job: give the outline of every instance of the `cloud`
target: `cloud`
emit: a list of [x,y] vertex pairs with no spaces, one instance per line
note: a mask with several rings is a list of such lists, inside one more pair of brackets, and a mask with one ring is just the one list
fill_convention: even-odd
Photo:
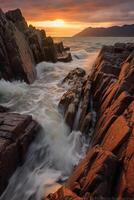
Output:
[[0,4],[1,8],[5,11],[17,8],[21,8],[22,11],[27,20],[32,21],[41,21],[59,19],[63,19],[67,21],[80,22],[92,24],[95,23],[106,23],[110,22],[113,24],[115,24],[134,23],[134,14],[133,10],[134,6],[134,1],[132,0],[114,0],[110,1],[106,0],[56,0],[37,0],[39,1],[31,0],[20,0],[22,1],[14,0],[0,0]]

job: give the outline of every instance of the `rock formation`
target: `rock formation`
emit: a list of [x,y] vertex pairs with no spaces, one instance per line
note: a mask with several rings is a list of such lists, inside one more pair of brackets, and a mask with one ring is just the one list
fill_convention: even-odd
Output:
[[[85,157],[75,168],[64,187],[61,187],[56,193],[48,195],[45,199],[50,200],[78,199],[86,200],[93,199],[113,198],[121,200],[122,199],[134,199],[134,178],[133,180],[134,172],[134,44],[122,44],[118,43],[113,46],[104,46],[101,51],[93,67],[92,73],[88,76],[86,76],[82,69],[76,69],[69,73],[62,83],[66,82],[71,85],[69,89],[62,97],[59,104],[59,108],[65,118],[66,123],[70,126],[70,130],[75,129],[80,130],[89,137],[91,138],[89,148]],[[91,136],[90,131],[93,124],[93,112],[91,102],[93,102],[93,108],[96,113],[96,122]],[[79,118],[77,123],[77,127],[73,125],[79,112]]]
[[72,60],[71,54],[68,51],[68,49],[64,48],[63,43],[54,44],[54,40],[50,37],[46,37],[46,34],[44,30],[39,30],[30,25],[29,27],[19,8],[15,10],[4,13],[0,9],[0,78],[3,78],[7,80],[23,80],[28,83],[32,83],[36,78],[36,73],[35,64],[44,61],[56,62],[59,61],[64,62],[68,62]]
[[15,113],[8,113],[6,108],[1,107],[0,110],[0,194],[3,192],[7,185],[9,179],[15,170],[16,170],[17,166],[22,164],[24,160],[25,156],[25,155],[30,144],[35,137],[38,129],[39,128],[38,123],[33,120],[31,116],[26,115],[22,115]]

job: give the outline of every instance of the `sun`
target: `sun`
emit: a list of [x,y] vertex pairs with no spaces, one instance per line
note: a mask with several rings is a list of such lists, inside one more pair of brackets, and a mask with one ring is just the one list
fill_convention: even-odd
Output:
[[63,27],[65,24],[64,20],[60,19],[55,19],[57,20],[51,21],[51,26],[54,27]]

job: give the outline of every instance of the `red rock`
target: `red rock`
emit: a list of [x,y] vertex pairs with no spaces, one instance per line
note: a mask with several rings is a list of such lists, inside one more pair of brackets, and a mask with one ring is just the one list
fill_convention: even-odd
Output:
[[125,119],[123,116],[118,117],[117,119],[111,126],[108,130],[106,135],[102,143],[103,148],[112,152],[114,152],[118,151],[119,148],[123,143],[128,138],[130,134],[130,128],[129,128]]
[[[66,184],[67,188],[85,200],[93,199],[116,198],[120,200],[129,198],[133,200],[134,194],[134,183],[133,179],[134,173],[134,124],[134,103],[133,99],[134,89],[134,54],[132,53],[134,46],[130,44],[117,44],[113,46],[104,47],[101,51],[95,64],[92,74],[82,84],[81,96],[79,100],[79,108],[82,110],[80,116],[79,125],[82,131],[88,132],[89,128],[89,116],[86,118],[90,108],[90,96],[92,96],[97,116],[97,120],[94,134],[88,151],[85,157],[76,167]],[[75,87],[73,91],[74,96],[68,100],[73,104],[78,92],[78,87]],[[71,81],[66,81],[71,85],[75,85],[73,81],[75,76],[71,76],[73,77]],[[69,116],[68,118],[73,124],[74,117]],[[93,146],[98,144],[101,146]],[[71,104],[69,103],[67,107]]]
[[117,160],[116,156],[114,156],[111,152],[103,150],[101,147],[97,146],[89,150],[86,156],[79,164],[76,168],[73,173],[70,177],[66,185],[67,187],[73,191],[75,191],[76,183],[77,181],[80,185],[81,187],[80,195],[83,197],[88,191],[90,193],[92,197],[109,197],[111,194],[112,183],[113,179],[116,169],[118,161]]
[[98,115],[98,121],[97,121],[95,130],[94,135],[92,141],[94,145],[99,143],[100,144],[107,133],[108,130],[112,124],[117,118],[119,115],[123,114],[124,110],[127,108],[131,101],[132,101],[133,97],[132,97],[126,92],[122,92],[118,98],[113,102],[113,104],[107,108],[103,114],[101,112],[102,112],[100,108],[100,114],[99,112]]
[[118,182],[117,189],[117,193],[118,199],[128,198],[132,199],[134,196],[134,178],[133,180],[134,172],[133,168],[134,164],[134,101],[133,101],[125,112],[125,116],[127,120],[130,127],[131,127],[131,131],[129,139],[126,145],[125,150],[123,162],[123,166],[121,170],[121,173],[120,178]]
[[44,199],[45,200],[81,200],[84,198],[81,198],[74,193],[70,190],[65,187],[61,187],[56,193],[48,195],[49,196]]

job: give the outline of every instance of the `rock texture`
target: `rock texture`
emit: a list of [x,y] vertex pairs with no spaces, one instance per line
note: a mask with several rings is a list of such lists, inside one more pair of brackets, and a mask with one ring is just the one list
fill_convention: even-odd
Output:
[[15,9],[17,10],[10,11],[6,13],[6,17],[13,22],[18,29],[25,35],[26,40],[27,40],[31,50],[32,51],[35,62],[38,63],[42,61],[48,61],[55,62],[59,61],[64,62],[68,62],[72,60],[71,54],[67,52],[67,51],[62,42],[56,43],[56,45],[51,37],[46,37],[46,34],[44,30],[41,30],[37,29],[31,25],[29,26],[28,27],[27,23],[22,15],[21,11],[19,9]]
[[26,81],[28,83],[32,83],[36,78],[36,73],[35,64],[36,64],[42,61],[46,61],[55,62],[59,61],[64,62],[68,62],[72,60],[71,54],[68,51],[68,49],[64,48],[63,43],[54,44],[54,40],[50,37],[46,37],[46,34],[44,30],[39,30],[30,25],[28,26],[26,21],[22,14],[20,9],[15,10],[4,13],[0,9],[0,78],[3,78],[7,80],[13,80],[13,79]]
[[[69,113],[71,105],[77,102],[77,108],[71,110],[75,111],[75,115],[79,116],[77,129],[80,130],[89,137],[91,137],[89,148],[85,157],[75,168],[69,179],[65,185],[65,188],[78,196],[77,199],[89,200],[90,199],[104,199],[113,198],[121,200],[124,199],[134,199],[134,178],[133,180],[134,172],[134,44],[123,44],[119,43],[112,46],[104,46],[101,51],[93,67],[92,73],[88,76],[83,75],[80,79],[78,73],[77,74],[78,69],[71,72],[63,81],[67,81],[71,85],[69,91],[66,92],[61,99],[59,106],[63,113],[64,114],[65,120],[72,130],[75,127],[71,125],[75,123],[73,112]],[[96,112],[96,122],[92,136],[89,135],[93,120],[93,115],[91,107],[91,101],[93,101],[93,107]],[[66,199],[66,193],[59,198],[62,200]],[[56,196],[61,189],[53,195]],[[54,199],[49,196],[47,199]],[[70,117],[66,118],[67,113]],[[73,199],[71,195],[69,199]]]
[[8,20],[3,12],[0,10],[0,59],[0,77],[5,79],[8,80],[17,79],[23,80],[29,83],[31,83],[35,80],[36,76],[36,71],[34,67],[34,61],[32,57],[31,51],[27,42],[24,36],[11,21]]
[[14,113],[8,113],[3,107],[2,111],[0,108],[0,194],[2,194],[8,183],[8,181],[11,176],[16,169],[19,164],[20,166],[23,162],[28,148],[31,142],[35,137],[38,129],[39,127],[37,123],[33,120],[31,116],[26,115],[22,115]]

